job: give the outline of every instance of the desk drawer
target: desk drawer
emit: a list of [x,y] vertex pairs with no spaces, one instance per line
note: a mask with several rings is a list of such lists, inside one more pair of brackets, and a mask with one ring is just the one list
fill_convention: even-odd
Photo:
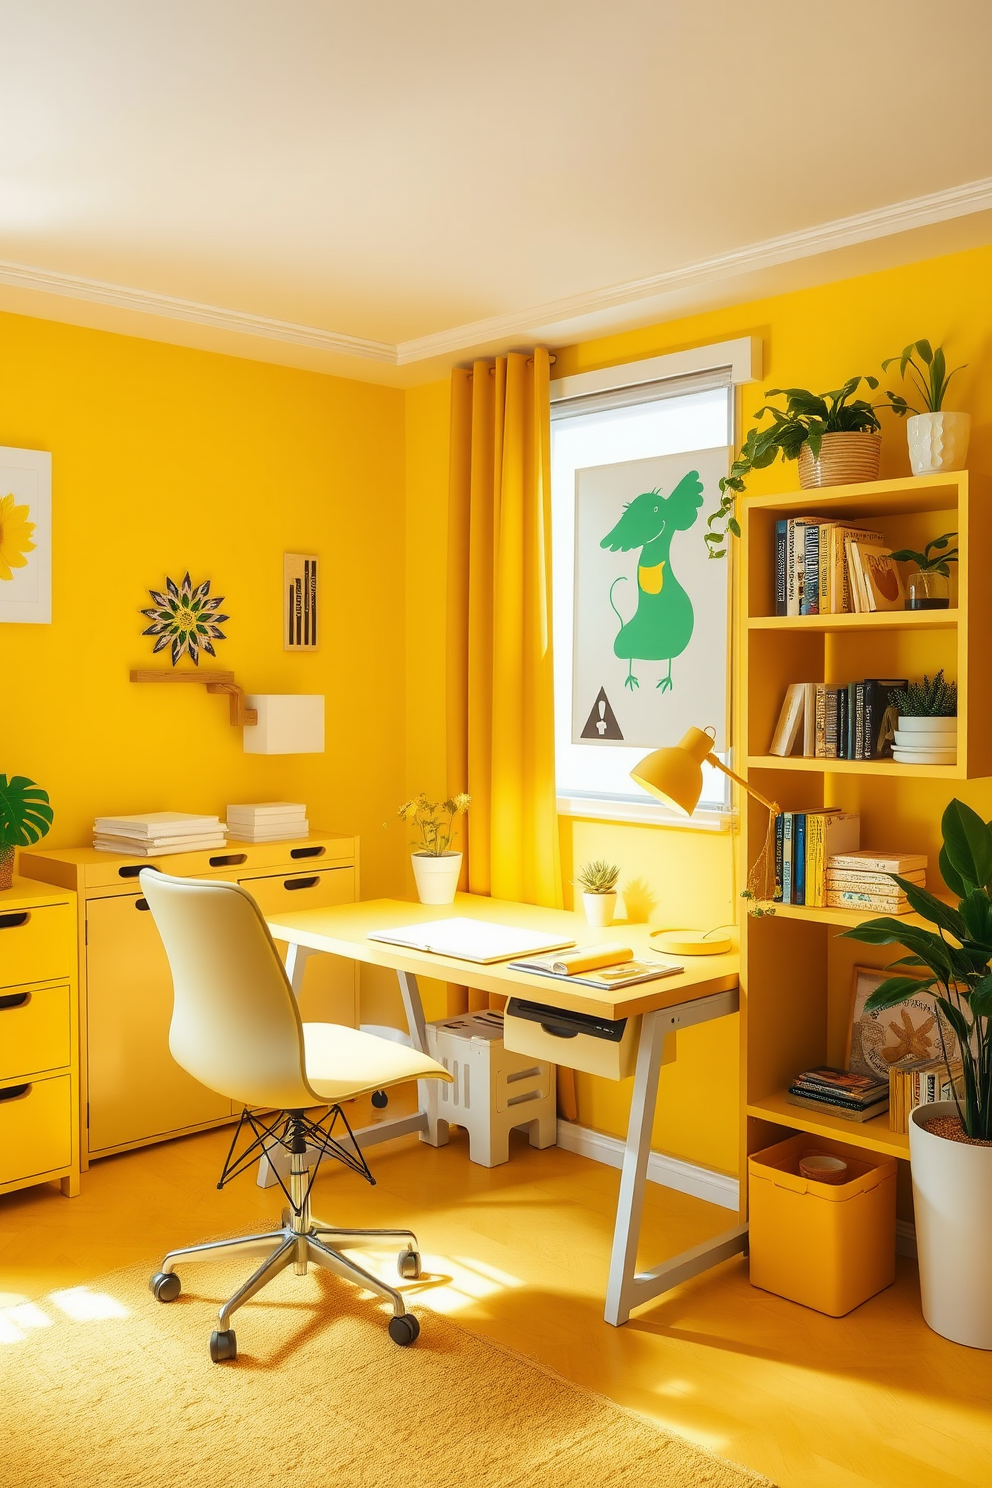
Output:
[[71,1081],[69,1074],[0,1088],[0,1185],[69,1167],[72,1158]]
[[0,913],[0,988],[71,977],[75,969],[75,907],[67,903]]
[[504,1011],[504,1045],[507,1050],[617,1081],[632,1074],[636,1053],[640,1016],[634,1016],[612,1023],[511,996]]
[[23,988],[0,992],[0,1081],[24,1077],[45,1070],[57,1069],[70,1064],[70,990],[67,984],[33,989]]
[[306,866],[298,870],[273,876],[251,877],[240,877],[237,882],[254,897],[264,915],[270,917],[301,910],[326,907],[353,902],[355,896],[354,871],[351,867],[307,871]]

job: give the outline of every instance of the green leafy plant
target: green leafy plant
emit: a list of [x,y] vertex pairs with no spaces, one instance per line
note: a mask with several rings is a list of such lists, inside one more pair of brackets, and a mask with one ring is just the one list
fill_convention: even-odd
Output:
[[813,459],[819,459],[824,434],[841,432],[878,432],[880,428],[873,406],[868,402],[853,396],[863,381],[872,391],[879,386],[876,377],[852,377],[840,388],[819,395],[799,388],[767,389],[766,397],[782,396],[787,399],[785,409],[766,404],[754,416],[759,419],[768,414],[772,419],[771,426],[750,429],[728,476],[720,479],[721,503],[707,519],[708,531],[703,535],[711,558],[718,559],[726,555],[727,532],[740,537],[740,527],[734,514],[736,499],[745,489],[745,479],[753,470],[767,468],[780,456],[787,461],[797,460],[803,446],[808,443]]
[[[973,809],[955,798],[946,808],[941,822],[943,843],[939,859],[941,876],[959,902],[955,908],[909,880],[893,875],[916,913],[937,928],[929,931],[898,918],[880,917],[843,933],[845,937],[871,945],[899,944],[911,954],[890,963],[889,970],[903,967],[924,968],[929,977],[895,975],[881,983],[865,1004],[866,1011],[881,1011],[923,991],[931,995],[957,1037],[963,1070],[964,1102],[955,1091],[955,1102],[964,1129],[969,1137],[992,1141],[992,880],[992,823],[985,823]],[[936,1019],[944,1058],[950,1076],[950,1063],[940,1018]]]
[[891,558],[900,561],[914,561],[922,572],[936,571],[948,578],[950,573],[949,563],[958,562],[959,548],[946,551],[949,541],[958,536],[957,532],[950,532],[926,544],[923,552],[905,548],[892,553]]
[[615,892],[620,873],[619,867],[604,860],[593,860],[579,867],[576,880],[584,893],[603,895]]
[[906,688],[893,690],[891,700],[901,716],[913,718],[942,717],[957,717],[957,682],[945,680],[942,667],[932,679],[925,674],[921,682],[909,682]]
[[[953,376],[968,364],[964,364],[947,372],[943,348],[932,349],[928,340],[921,340],[909,344],[900,355],[885,359],[882,363],[883,371],[898,362],[900,377],[905,380],[908,373],[919,392],[926,412],[941,412],[948,386]],[[912,407],[904,397],[887,390],[885,395],[893,412],[900,417],[919,414],[921,410]]]
[[53,813],[47,792],[27,777],[17,776],[10,777],[0,774],[0,851],[34,844],[47,834],[52,824]]
[[414,850],[428,856],[440,857],[450,851],[455,831],[455,819],[467,810],[472,798],[467,793],[459,793],[443,801],[432,801],[422,792],[399,806],[397,815],[412,824],[417,834],[411,844]]

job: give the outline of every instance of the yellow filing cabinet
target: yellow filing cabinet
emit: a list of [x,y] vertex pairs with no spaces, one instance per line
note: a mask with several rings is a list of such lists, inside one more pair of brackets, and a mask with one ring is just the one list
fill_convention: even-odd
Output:
[[[233,843],[221,851],[174,855],[150,862],[85,848],[21,854],[21,871],[77,890],[79,911],[79,970],[83,1039],[83,1168],[92,1159],[228,1121],[239,1112],[232,1103],[194,1080],[171,1057],[167,1040],[172,1010],[172,982],[166,956],[137,879],[143,866],[167,873],[237,883],[254,895],[264,914],[354,901],[358,892],[358,843],[356,838],[316,832],[303,841],[259,844]],[[300,1008],[304,1019],[358,1025],[357,967],[350,961],[321,956],[308,961]]]
[[70,891],[53,891],[47,884],[18,877],[11,888],[0,892],[0,1194],[48,1180],[59,1180],[67,1197],[79,1192],[80,1163],[78,1076],[78,1037],[76,895]]

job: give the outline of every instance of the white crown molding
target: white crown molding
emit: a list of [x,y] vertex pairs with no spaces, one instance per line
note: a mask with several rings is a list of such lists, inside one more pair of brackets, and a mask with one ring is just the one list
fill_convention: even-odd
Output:
[[201,325],[217,330],[267,339],[399,368],[464,353],[524,336],[550,336],[558,326],[574,330],[574,322],[612,310],[660,309],[658,301],[766,269],[992,209],[992,181],[992,176],[755,243],[656,275],[592,291],[393,344],[353,336],[21,264],[0,261],[0,285],[101,304],[127,311]]
[[396,366],[396,347],[392,344],[348,336],[314,327],[296,324],[104,282],[44,270],[30,266],[0,261],[0,284],[99,303],[121,309],[203,325],[216,329],[266,338]]
[[449,354],[540,329],[546,331],[558,324],[614,308],[625,307],[737,276],[963,216],[992,209],[992,177],[990,177],[755,243],[663,273],[547,303],[523,312],[512,312],[400,343],[397,348],[399,366],[436,356]]

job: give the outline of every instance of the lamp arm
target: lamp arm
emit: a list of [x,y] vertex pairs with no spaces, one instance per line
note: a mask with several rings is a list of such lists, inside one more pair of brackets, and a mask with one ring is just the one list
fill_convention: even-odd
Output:
[[710,753],[706,758],[706,762],[720,770],[736,783],[748,794],[756,799],[774,815],[781,814],[781,808],[777,802],[771,801],[719,760],[714,754]]

